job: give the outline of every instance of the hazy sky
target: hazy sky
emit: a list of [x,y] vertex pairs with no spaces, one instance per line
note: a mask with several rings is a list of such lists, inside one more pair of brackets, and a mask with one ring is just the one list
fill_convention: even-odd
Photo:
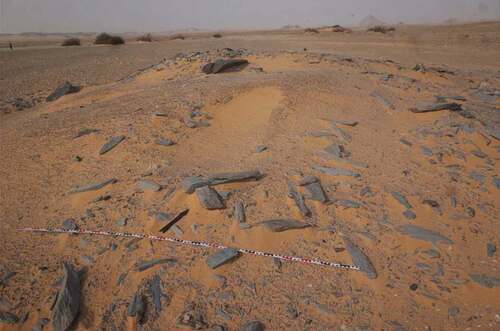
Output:
[[88,32],[163,31],[188,28],[217,29],[230,28],[257,28],[278,27],[289,24],[312,25],[355,24],[369,14],[389,23],[405,22],[409,23],[428,22],[439,22],[449,18],[472,20],[500,17],[500,0],[309,0],[0,0],[0,32]]

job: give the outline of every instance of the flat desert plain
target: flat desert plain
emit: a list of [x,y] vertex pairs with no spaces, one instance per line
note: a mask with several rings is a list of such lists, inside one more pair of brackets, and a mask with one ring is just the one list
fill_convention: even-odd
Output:
[[[0,62],[0,330],[500,330],[500,318],[500,22],[489,22],[448,26],[397,26],[395,32],[379,33],[356,29],[347,34],[325,30],[305,34],[304,30],[222,33],[222,39],[208,34],[188,34],[184,40],[164,38],[147,44],[130,39],[121,46],[94,46],[90,37],[78,47],[59,47],[60,40],[1,36]],[[186,240],[176,242],[112,235],[22,232],[23,228],[35,228],[144,234]],[[218,59],[245,59],[249,63],[226,72],[207,74],[201,68]],[[45,98],[67,80],[81,90],[48,102]],[[350,269],[308,263],[310,258],[357,267]],[[230,249],[190,245],[188,241],[219,244]],[[238,248],[273,253],[269,257],[248,254]],[[306,258],[302,260],[279,259],[279,255]],[[14,51],[4,47],[13,40]]]

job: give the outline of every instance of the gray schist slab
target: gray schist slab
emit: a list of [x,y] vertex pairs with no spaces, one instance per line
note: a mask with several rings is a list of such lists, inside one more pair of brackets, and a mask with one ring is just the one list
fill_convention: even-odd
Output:
[[101,148],[99,152],[100,155],[102,155],[108,152],[114,148],[120,143],[124,140],[125,140],[125,136],[121,135],[122,136],[115,136],[110,138]]
[[373,265],[367,255],[364,254],[362,250],[358,247],[348,238],[344,238],[344,242],[346,246],[347,252],[350,254],[353,264],[359,267],[362,272],[365,273],[368,278],[373,279],[377,278],[377,273]]
[[216,190],[208,186],[204,186],[196,189],[196,194],[200,202],[203,207],[209,210],[224,209],[225,207],[223,200]]
[[401,233],[409,236],[413,238],[430,242],[434,244],[441,242],[448,244],[453,244],[453,241],[446,237],[435,231],[430,230],[414,225],[409,224],[405,224],[397,228],[397,231]]
[[113,184],[117,182],[117,179],[113,178],[109,179],[102,182],[89,184],[85,185],[72,189],[69,193],[72,194],[85,192],[98,190],[110,184]]
[[289,230],[297,229],[301,229],[306,228],[311,226],[307,223],[306,223],[291,219],[276,219],[272,220],[269,220],[259,223],[260,226],[263,226],[269,230],[273,232],[281,232]]
[[237,258],[238,257],[240,253],[235,249],[231,248],[227,248],[218,251],[215,253],[209,256],[206,261],[207,265],[212,269],[214,269]]

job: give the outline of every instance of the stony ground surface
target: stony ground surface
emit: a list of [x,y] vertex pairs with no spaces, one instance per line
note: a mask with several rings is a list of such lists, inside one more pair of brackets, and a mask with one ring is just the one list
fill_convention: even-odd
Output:
[[[2,110],[0,115],[1,177],[0,329],[10,330],[53,329],[97,330],[143,329],[286,330],[497,330],[500,326],[500,273],[498,262],[500,199],[500,117],[499,112],[500,80],[498,23],[437,29],[435,35],[424,27],[383,36],[365,33],[305,35],[301,34],[237,35],[216,40],[202,39],[108,47],[26,49],[0,53]],[[307,265],[268,258],[146,240],[78,235],[29,234],[15,231],[23,227],[49,227],[159,234],[185,239],[214,242],[229,246],[358,265],[361,271]],[[222,47],[246,47],[235,56],[250,61],[241,71],[206,75],[200,70],[207,62],[232,55]],[[47,103],[45,97],[67,79],[83,89]],[[219,183],[242,171],[251,173],[251,180]],[[30,101],[18,109],[9,101],[13,97]]]

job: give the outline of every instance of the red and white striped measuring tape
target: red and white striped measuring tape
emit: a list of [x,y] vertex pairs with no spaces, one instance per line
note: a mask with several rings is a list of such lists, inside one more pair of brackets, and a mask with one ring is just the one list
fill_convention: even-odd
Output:
[[[45,233],[68,234],[75,234],[92,235],[116,237],[133,238],[146,239],[158,241],[164,241],[193,246],[211,248],[222,249],[231,248],[220,244],[188,240],[170,237],[132,233],[105,231],[85,230],[81,229],[77,230],[68,230],[56,228],[23,228],[17,230],[24,232]],[[233,248],[241,253],[275,258],[281,260],[294,262],[298,262],[306,264],[325,266],[349,270],[361,270],[357,266],[333,262],[324,261],[316,259],[304,258],[264,252],[242,248]]]

